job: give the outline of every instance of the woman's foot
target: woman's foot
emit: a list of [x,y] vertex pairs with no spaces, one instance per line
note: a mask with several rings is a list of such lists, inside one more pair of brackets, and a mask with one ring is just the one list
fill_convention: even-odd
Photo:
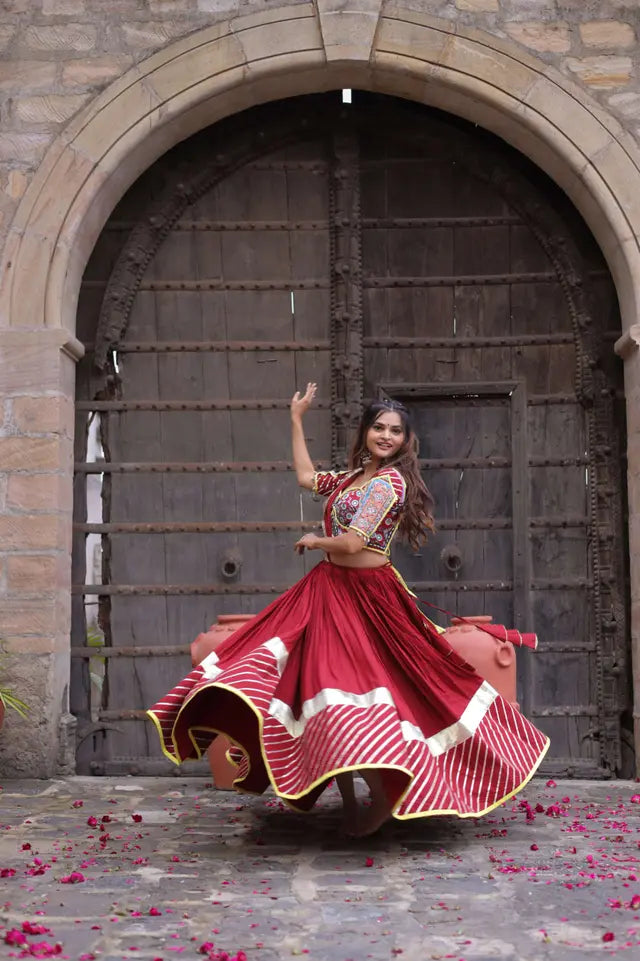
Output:
[[342,834],[347,837],[354,837],[359,836],[358,832],[361,818],[360,812],[356,803],[347,805],[346,803],[343,808],[341,827]]
[[364,769],[361,773],[370,790],[371,799],[370,806],[360,815],[355,837],[364,837],[374,834],[391,817],[391,807],[384,788],[382,777],[378,771]]
[[358,830],[359,818],[359,811],[355,794],[353,775],[351,772],[347,772],[336,775],[336,781],[343,803],[342,832],[348,836],[355,836]]

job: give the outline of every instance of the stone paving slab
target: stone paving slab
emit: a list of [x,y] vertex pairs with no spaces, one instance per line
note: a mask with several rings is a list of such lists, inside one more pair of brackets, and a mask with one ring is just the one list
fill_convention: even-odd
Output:
[[0,792],[0,958],[56,956],[76,960],[197,961],[245,952],[247,961],[426,961],[446,959],[457,961],[577,961],[624,952],[630,959],[640,957],[640,783],[534,780],[521,795],[480,820],[443,817],[387,824],[377,836],[354,842],[339,834],[339,799],[334,789],[326,792],[312,815],[295,815],[270,794],[256,799],[213,790],[203,778],[72,778],[50,781],[7,781]]

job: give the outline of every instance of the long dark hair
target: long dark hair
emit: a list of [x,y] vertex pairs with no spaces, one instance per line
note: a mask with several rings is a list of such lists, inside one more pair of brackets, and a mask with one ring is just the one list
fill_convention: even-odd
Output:
[[432,496],[421,477],[418,461],[418,442],[411,425],[408,412],[405,406],[394,400],[381,400],[370,403],[363,412],[349,457],[349,468],[354,469],[362,466],[362,457],[367,453],[366,436],[368,431],[382,413],[392,412],[398,414],[401,421],[404,437],[402,445],[395,455],[385,460],[384,466],[392,466],[402,474],[406,484],[406,496],[398,531],[415,552],[427,538],[426,530],[435,531],[435,526],[433,514],[434,501]]

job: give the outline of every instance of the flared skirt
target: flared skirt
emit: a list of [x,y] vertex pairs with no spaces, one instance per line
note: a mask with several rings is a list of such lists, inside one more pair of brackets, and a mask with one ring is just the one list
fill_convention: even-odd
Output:
[[536,770],[548,748],[548,738],[473,670],[429,623],[390,566],[372,569],[343,568],[325,561],[228,638],[148,712],[158,728],[164,753],[177,763],[200,757],[217,734],[226,734],[235,746],[230,755],[237,764],[236,789],[260,794],[269,786],[292,807],[306,812],[338,772],[379,769],[394,818],[403,819],[449,813],[467,818],[485,814],[520,790]]

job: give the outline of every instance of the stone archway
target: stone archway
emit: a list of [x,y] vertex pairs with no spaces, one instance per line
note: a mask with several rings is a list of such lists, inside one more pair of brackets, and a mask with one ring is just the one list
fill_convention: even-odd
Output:
[[[640,427],[632,402],[640,390],[640,364],[636,320],[640,290],[640,158],[636,147],[612,117],[549,67],[509,43],[410,11],[373,2],[366,11],[339,13],[305,4],[229,20],[173,43],[122,76],[78,115],[52,145],[21,203],[2,254],[0,308],[10,389],[57,398],[41,431],[47,438],[46,470],[55,471],[61,490],[56,500],[46,501],[48,513],[37,516],[36,546],[58,560],[42,568],[40,618],[49,619],[49,633],[30,651],[39,662],[21,669],[31,673],[34,696],[47,705],[48,736],[34,729],[25,764],[44,775],[58,768],[58,726],[65,715],[68,672],[68,610],[70,515],[73,358],[83,350],[74,335],[77,298],[84,266],[107,216],[130,184],[163,152],[195,131],[248,106],[290,95],[293,78],[297,94],[351,86],[392,94],[436,106],[487,127],[527,155],[566,191],[592,230],[607,259],[617,287],[625,333],[616,347],[625,360],[628,404],[630,537],[636,690],[636,704],[640,698],[640,579],[634,559],[640,554],[640,485],[635,456]],[[15,454],[25,475],[32,469],[32,443]]]

